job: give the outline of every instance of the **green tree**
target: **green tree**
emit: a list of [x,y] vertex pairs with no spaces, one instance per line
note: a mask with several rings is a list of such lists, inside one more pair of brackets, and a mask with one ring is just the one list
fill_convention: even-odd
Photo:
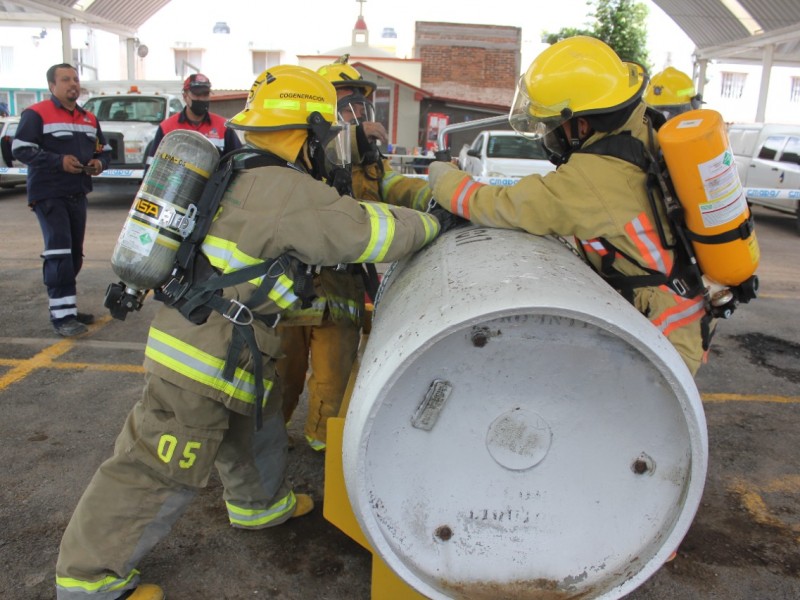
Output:
[[639,63],[650,69],[649,58],[646,46],[647,33],[646,20],[649,10],[647,6],[636,0],[588,0],[586,6],[594,9],[592,16],[595,20],[585,28],[563,28],[554,33],[543,32],[542,40],[551,44],[576,35],[587,35],[598,38],[608,44],[623,60]]
[[646,26],[646,19],[649,11],[647,6],[635,0],[596,0],[594,32],[595,36],[605,42],[616,51],[622,60],[635,62],[649,67],[649,58],[646,46],[647,35]]

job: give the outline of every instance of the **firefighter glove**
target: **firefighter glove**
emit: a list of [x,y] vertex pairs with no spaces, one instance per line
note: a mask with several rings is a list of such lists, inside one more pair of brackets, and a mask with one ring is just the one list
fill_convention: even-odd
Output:
[[452,157],[449,149],[440,150],[435,152],[434,155],[435,161],[448,162],[452,162]]
[[443,174],[452,170],[456,170],[456,167],[451,163],[447,162],[433,161],[428,168],[428,184],[431,190],[435,191],[436,182],[441,178]]
[[450,230],[469,224],[469,221],[458,215],[451,213],[434,201],[432,201],[428,212],[435,217],[436,217],[440,225],[440,235]]

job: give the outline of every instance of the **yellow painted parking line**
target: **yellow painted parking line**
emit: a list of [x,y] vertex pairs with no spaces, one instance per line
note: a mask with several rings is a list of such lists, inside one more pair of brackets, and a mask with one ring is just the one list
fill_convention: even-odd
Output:
[[[63,370],[78,370],[119,372],[144,373],[144,369],[142,365],[102,363],[55,362],[51,362],[45,365],[33,368],[45,368]],[[16,367],[24,364],[29,361],[22,359],[0,359],[0,366]]]
[[[73,370],[82,369],[86,370],[120,372],[143,373],[145,369],[140,365],[96,363],[56,362],[58,358],[73,349],[79,342],[79,338],[72,338],[59,341],[48,346],[28,359],[0,359],[0,365],[12,368],[0,377],[0,391],[30,375],[33,371],[45,368],[65,370]],[[105,316],[89,327],[90,332],[99,330],[112,320],[110,316]]]
[[716,393],[705,393],[701,394],[702,402],[757,402],[780,403],[785,404],[800,403],[800,396],[786,396],[772,395],[750,394]]
[[24,378],[34,370],[48,367],[52,365],[53,361],[73,348],[75,341],[70,339],[58,342],[46,348],[29,359],[23,360],[9,371],[0,377],[0,391]]
[[789,293],[764,293],[758,292],[758,299],[771,299],[792,300],[796,300],[800,298],[799,294]]
[[[744,507],[755,521],[760,524],[781,529],[787,529],[796,535],[800,533],[800,525],[782,520],[779,516],[773,514],[764,498],[763,494],[787,492],[794,495],[800,492],[800,475],[788,475],[770,481],[764,485],[757,485],[742,478],[735,478],[729,488],[739,496]],[[800,542],[800,537],[796,537],[797,541]]]

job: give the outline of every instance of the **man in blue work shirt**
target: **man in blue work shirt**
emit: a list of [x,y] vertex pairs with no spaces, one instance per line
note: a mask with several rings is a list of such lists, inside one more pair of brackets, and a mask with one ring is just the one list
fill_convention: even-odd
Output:
[[77,105],[80,89],[79,75],[73,66],[65,63],[51,66],[46,72],[51,98],[33,105],[23,111],[12,147],[13,157],[28,165],[27,185],[28,203],[37,216],[44,237],[43,276],[49,299],[50,320],[56,332],[65,337],[73,337],[88,331],[86,326],[95,320],[91,314],[78,312],[76,282],[83,260],[83,247],[87,216],[87,193],[92,190],[92,175],[99,175],[109,164],[111,153],[95,116]]

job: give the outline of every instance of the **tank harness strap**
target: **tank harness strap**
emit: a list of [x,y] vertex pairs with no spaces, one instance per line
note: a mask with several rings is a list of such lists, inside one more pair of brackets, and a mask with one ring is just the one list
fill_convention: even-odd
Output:
[[[220,274],[212,267],[203,253],[199,251],[217,212],[222,198],[235,171],[266,166],[297,167],[270,153],[252,148],[240,148],[223,156],[217,169],[208,180],[198,203],[197,220],[194,230],[179,246],[171,280],[157,292],[156,298],[177,309],[192,323],[200,324],[206,321],[213,309],[233,324],[233,333],[222,375],[225,380],[232,381],[238,361],[246,345],[249,349],[253,364],[256,392],[255,413],[256,429],[261,429],[264,396],[263,365],[252,324],[256,319],[274,328],[280,319],[280,313],[261,315],[253,313],[252,309],[265,301],[276,280],[288,270],[293,259],[286,254],[227,274]],[[261,277],[262,281],[247,303],[223,298],[222,290]],[[237,162],[236,157],[244,154],[245,158]]]
[[697,234],[688,230],[686,233],[688,238],[699,243],[708,244],[717,244],[740,240],[746,240],[754,233],[754,220],[751,212],[750,216],[737,227],[731,230],[721,233],[709,236]]
[[[680,297],[691,298],[707,294],[698,264],[689,240],[690,233],[683,223],[683,209],[671,190],[671,184],[662,172],[659,163],[641,140],[634,137],[629,130],[617,134],[609,135],[578,151],[612,157],[631,163],[646,173],[646,184],[648,199],[662,246],[674,252],[675,258],[670,274],[666,274],[647,268],[603,238],[598,239],[608,252],[601,261],[600,274],[629,301],[633,301],[633,293],[636,288],[665,285]],[[648,274],[628,277],[612,266],[618,254]],[[704,315],[705,325],[701,324],[701,328],[704,350],[710,345],[710,314]],[[648,121],[651,146],[655,146],[652,122]],[[669,228],[675,240],[672,244],[667,238],[665,226]],[[666,216],[662,218],[659,204]]]
[[[578,152],[596,154],[621,159],[638,167],[647,174],[647,185],[648,197],[662,246],[675,252],[676,256],[671,273],[667,274],[645,267],[633,257],[616,247],[603,237],[598,240],[607,250],[601,261],[600,274],[627,299],[632,300],[634,288],[666,285],[676,294],[686,297],[692,297],[701,294],[704,288],[700,275],[690,274],[688,267],[692,260],[681,251],[680,244],[669,243],[656,202],[657,185],[656,174],[657,164],[652,158],[641,141],[631,135],[629,130],[621,133],[605,137],[585,148],[581,148]],[[619,255],[647,274],[633,276],[622,274],[613,266]]]

